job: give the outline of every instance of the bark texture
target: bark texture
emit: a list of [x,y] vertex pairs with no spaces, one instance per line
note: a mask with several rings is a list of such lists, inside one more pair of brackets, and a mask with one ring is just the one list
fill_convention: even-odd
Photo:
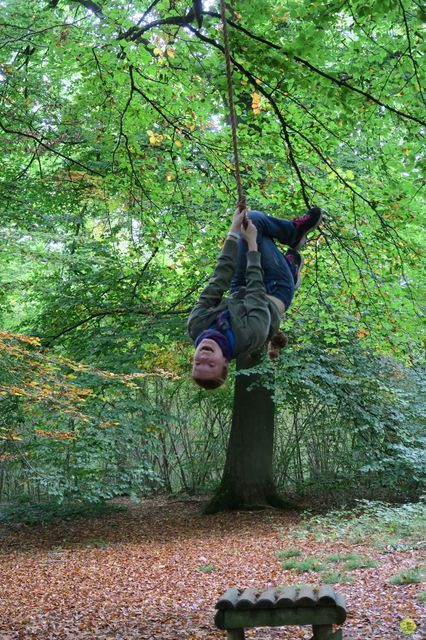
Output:
[[[274,407],[271,391],[262,382],[260,374],[245,374],[236,376],[234,395],[232,424],[224,471],[221,483],[217,491],[205,509],[205,513],[213,513],[225,510],[248,510],[259,509],[271,506],[283,508],[288,505],[276,494],[273,478]],[[262,354],[254,356],[244,356],[237,359],[237,371],[248,369],[261,362]]]

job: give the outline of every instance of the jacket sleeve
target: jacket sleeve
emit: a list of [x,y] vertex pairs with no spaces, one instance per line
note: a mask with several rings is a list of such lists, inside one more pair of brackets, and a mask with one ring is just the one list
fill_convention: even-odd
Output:
[[[224,293],[229,289],[231,280],[236,266],[237,250],[237,243],[233,240],[226,240],[223,248],[216,265],[213,274],[208,283],[200,295],[198,300],[192,310],[188,319],[188,330],[191,336],[199,333],[204,320],[210,311],[220,304]],[[202,327],[203,329],[208,327]]]
[[248,310],[255,310],[269,306],[268,300],[266,296],[266,291],[263,279],[263,271],[261,267],[261,254],[257,251],[249,251],[247,255],[246,286],[246,294],[245,299]]
[[247,253],[246,292],[244,301],[248,326],[252,335],[251,342],[251,351],[255,348],[260,348],[267,340],[270,331],[271,321],[271,316],[269,304],[263,279],[263,271],[261,267],[261,254],[255,250]]

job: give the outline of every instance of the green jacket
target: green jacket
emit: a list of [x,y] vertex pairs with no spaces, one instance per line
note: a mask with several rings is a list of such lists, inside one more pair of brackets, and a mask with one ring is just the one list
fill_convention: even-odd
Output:
[[247,253],[246,287],[242,287],[239,291],[229,297],[224,297],[224,293],[229,289],[232,277],[235,269],[237,257],[237,242],[227,239],[225,243],[213,274],[194,307],[188,319],[188,331],[193,341],[203,331],[209,328],[215,321],[218,315],[225,309],[229,310],[233,332],[235,337],[234,357],[244,353],[250,353],[262,347],[272,335],[278,331],[280,322],[280,314],[278,308],[267,296],[263,281],[263,272],[261,266],[261,254],[257,251],[251,251]]

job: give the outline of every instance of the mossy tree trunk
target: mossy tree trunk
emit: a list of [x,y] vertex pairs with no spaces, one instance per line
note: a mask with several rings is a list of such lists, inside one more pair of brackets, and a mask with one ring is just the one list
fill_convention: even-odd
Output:
[[[262,383],[261,376],[255,372],[245,375],[237,375],[234,392],[232,424],[223,476],[219,488],[205,509],[205,513],[213,513],[225,510],[246,510],[264,508],[268,506],[285,507],[286,503],[277,496],[273,480],[274,405],[271,391]],[[244,356],[237,359],[237,371],[248,369],[260,363],[262,355]]]

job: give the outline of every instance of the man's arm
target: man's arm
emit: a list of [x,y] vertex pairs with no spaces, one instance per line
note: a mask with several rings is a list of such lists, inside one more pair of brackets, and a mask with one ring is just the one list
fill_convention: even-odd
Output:
[[246,211],[240,212],[236,210],[223,248],[215,267],[214,272],[207,285],[200,295],[199,299],[194,308],[194,310],[198,307],[210,308],[218,305],[222,299],[223,295],[229,288],[232,277],[234,272],[237,252],[236,247],[242,222]]
[[212,321],[211,316],[212,309],[219,305],[224,293],[229,289],[230,284],[235,267],[237,255],[237,243],[242,222],[245,212],[235,211],[233,219],[225,243],[216,265],[214,272],[207,285],[202,292],[197,302],[190,313],[187,324],[190,335],[194,338],[203,330],[207,328],[208,324]]
[[267,340],[271,322],[271,314],[269,308],[269,304],[263,279],[263,273],[261,263],[261,256],[257,244],[257,229],[250,220],[246,228],[241,227],[241,234],[247,243],[247,249],[246,292],[244,298],[244,304],[246,312],[249,331],[250,335],[251,349],[261,347]]
[[263,280],[263,272],[261,268],[261,256],[258,250],[257,239],[257,229],[253,223],[249,220],[246,228],[241,227],[241,232],[248,245],[246,280],[246,292],[245,299],[247,308],[255,312],[259,311],[269,304],[266,296],[266,292]]

